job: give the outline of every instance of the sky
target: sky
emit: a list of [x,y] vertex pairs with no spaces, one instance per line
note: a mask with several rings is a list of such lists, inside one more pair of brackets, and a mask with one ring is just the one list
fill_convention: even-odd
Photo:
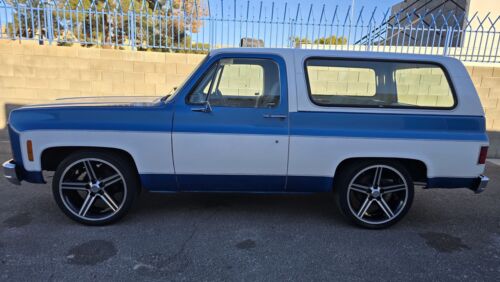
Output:
[[[345,15],[349,6],[351,6],[354,2],[354,7],[353,9],[355,14],[359,13],[364,5],[364,16],[367,16],[376,7],[378,7],[377,12],[381,15],[394,4],[402,0],[273,0],[275,1],[267,0],[209,0],[211,7],[220,13],[220,8],[223,2],[226,15],[234,15],[234,3],[236,1],[237,15],[246,10],[247,2],[250,1],[250,9],[256,18],[261,1],[264,11],[270,11],[273,1],[276,9],[283,11],[286,2],[289,12],[295,14],[298,4],[300,4],[303,18],[307,17],[309,11],[312,3],[312,11],[313,15],[320,16],[322,9],[324,3],[325,7],[326,15],[331,17],[336,6],[338,6],[338,13]],[[0,18],[5,23],[5,11],[0,7]],[[0,6],[1,6],[5,5],[0,0]]]
[[[283,18],[286,4],[287,10],[286,19],[297,18],[298,23],[318,23],[321,19],[323,24],[330,24],[336,11],[337,19],[339,24],[349,24],[349,20],[346,21],[346,15],[351,14],[351,24],[356,24],[361,13],[360,24],[367,24],[371,17],[374,10],[373,18],[378,26],[385,14],[393,5],[403,0],[354,0],[354,13],[350,10],[353,0],[261,0],[250,0],[248,18],[258,21],[260,12],[260,5],[262,1],[262,9],[261,20],[270,20],[273,2],[275,7],[274,20]],[[208,25],[204,25],[200,33],[193,35],[194,41],[202,41],[208,37],[215,38],[215,45],[233,45],[242,37],[247,37],[263,39],[267,47],[283,45],[282,39],[288,37],[287,27],[282,28],[274,26],[274,30],[269,33],[270,26],[258,25],[234,24],[221,23],[212,31],[217,36],[209,36]],[[235,12],[234,7],[236,2],[236,18],[246,18],[248,0],[210,0],[211,14],[222,18],[221,6],[225,6],[223,18],[233,19]],[[294,29],[293,37],[306,37],[312,41],[316,38],[332,35],[337,35],[335,30],[313,28],[311,24],[309,30],[303,25]],[[353,41],[355,36],[351,36],[349,41]],[[324,14],[321,18],[324,5]],[[319,33],[314,36],[314,32]]]
[[[303,17],[307,17],[312,3],[312,13],[318,16],[322,13],[321,12],[324,3],[326,14],[332,16],[336,6],[338,6],[338,12],[345,14],[354,1],[354,10],[355,14],[359,13],[363,7],[365,16],[372,11],[376,7],[378,7],[377,11],[381,14],[395,4],[403,0],[323,0],[261,0],[250,0],[250,7],[253,7],[256,14],[261,1],[263,4],[263,10],[270,12],[273,1],[276,9],[282,10],[286,3],[288,4],[288,8],[293,12],[294,16],[297,9],[298,4],[300,4]],[[228,14],[232,15],[235,0],[210,0],[211,7],[216,7],[218,11],[223,2]],[[237,10],[246,10],[247,0],[236,0],[236,4]]]
[[[392,5],[402,1],[403,0],[286,0],[209,0],[211,13],[214,16],[231,19],[235,16],[235,11],[234,7],[236,7],[236,19],[247,18],[247,2],[249,4],[248,18],[258,20],[260,12],[261,20],[270,20],[272,12],[271,8],[274,2],[274,21],[283,19],[285,8],[287,6],[286,21],[297,16],[298,22],[306,23],[307,21],[316,23],[320,20],[324,5],[323,23],[330,23],[335,12],[341,25],[344,22],[347,14],[355,15],[352,20],[353,24],[358,20],[358,17],[362,11],[361,18],[365,24],[370,19],[375,8],[377,9],[373,15],[376,22],[380,23],[384,15]],[[273,31],[269,31],[269,28],[264,25],[250,27],[246,26],[229,24],[226,22],[210,31],[207,23],[203,26],[198,34],[193,35],[193,41],[202,42],[206,42],[208,38],[215,38],[215,43],[220,45],[233,44],[243,37],[263,38],[266,43],[274,41],[277,42],[279,38],[283,38],[287,37],[287,27],[282,26],[282,30],[276,31],[276,24]],[[5,24],[6,15],[0,0],[0,24]],[[307,31],[300,30],[296,30],[295,33],[306,37]],[[217,36],[210,36],[211,33],[219,34],[220,42],[218,42]],[[349,8],[354,1],[354,8],[348,14]],[[322,34],[327,35],[333,32],[325,30]],[[297,15],[297,9],[300,5],[299,13]],[[259,11],[262,2],[262,12]],[[222,5],[225,9],[220,9]],[[221,32],[225,36],[220,36]]]

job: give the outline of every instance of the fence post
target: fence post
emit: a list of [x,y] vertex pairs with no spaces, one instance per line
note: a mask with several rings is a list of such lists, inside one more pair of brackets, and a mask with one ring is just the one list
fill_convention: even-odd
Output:
[[452,41],[453,29],[452,27],[448,27],[446,33],[446,35],[444,45],[443,54],[444,56],[448,56],[449,51],[449,47],[450,47]]
[[[300,47],[296,45],[295,40],[296,22],[296,20],[294,19],[290,19],[289,24],[289,37],[288,35],[289,47],[292,48],[297,48]],[[300,45],[300,38],[299,41],[298,45]]]
[[135,34],[135,29],[136,25],[135,20],[135,12],[133,9],[129,9],[128,13],[129,25],[129,36],[131,47],[132,50],[136,50],[136,46],[135,39],[136,35]]
[[45,10],[45,22],[47,34],[48,42],[49,40],[49,45],[53,45],[52,44],[54,38],[53,31],[53,25],[52,10],[52,6],[51,4],[47,4]]

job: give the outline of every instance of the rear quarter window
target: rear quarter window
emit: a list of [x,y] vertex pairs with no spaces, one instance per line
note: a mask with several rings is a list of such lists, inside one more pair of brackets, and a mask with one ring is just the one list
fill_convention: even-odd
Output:
[[313,103],[322,106],[376,107],[383,108],[410,108],[451,109],[456,105],[456,99],[451,85],[448,76],[441,66],[432,63],[387,61],[361,60],[318,59],[314,58],[306,61],[305,65],[306,79],[308,86],[309,95]]

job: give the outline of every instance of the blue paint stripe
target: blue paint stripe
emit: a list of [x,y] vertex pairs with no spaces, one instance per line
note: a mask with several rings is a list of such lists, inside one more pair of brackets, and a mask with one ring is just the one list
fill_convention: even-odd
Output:
[[176,176],[173,174],[140,174],[141,183],[143,187],[150,191],[178,191],[178,188]]
[[472,188],[478,184],[478,178],[458,178],[442,177],[439,177],[435,178],[429,178],[427,182],[427,187],[425,188]]
[[[355,137],[360,138],[424,139],[435,140],[465,140],[485,142],[488,140],[485,128],[485,117],[476,116],[436,115],[414,114],[357,113],[327,112],[298,112],[289,114],[290,124],[290,135],[295,136]],[[270,122],[283,123],[287,121],[273,120],[261,118],[255,113],[265,113],[265,109],[257,109],[250,111],[241,111],[238,119],[229,119],[225,112],[224,119],[216,119],[218,109],[214,109],[214,113],[208,118],[217,120],[217,126],[212,126],[197,119],[175,127],[176,132],[206,133],[239,134],[288,135],[287,131],[282,128],[270,126]],[[238,120],[249,121],[244,124],[238,123]],[[238,109],[233,109],[236,116]],[[249,115],[245,119],[242,115]]]
[[261,175],[257,176],[253,175],[178,175],[178,180],[181,186],[180,191],[241,191],[264,192],[268,192],[285,191],[285,176],[265,176]]
[[[332,112],[298,112],[289,114],[290,135],[301,136],[317,136],[377,138],[427,139],[440,140],[468,140],[485,142],[489,139],[486,134],[484,117],[478,116],[433,115],[417,114],[352,113]],[[171,132],[172,128],[173,107],[169,105],[163,108],[147,109],[134,108],[122,109],[99,108],[61,109],[50,109],[23,111],[17,111],[12,114],[11,121],[19,131],[42,129],[95,130],[137,131]],[[289,135],[286,126],[287,120],[271,119],[266,119],[261,116],[267,113],[265,109],[214,108],[214,112],[210,114],[191,112],[184,114],[185,117],[192,116],[192,120],[188,119],[183,125],[176,125],[175,132],[240,134],[283,135]],[[223,112],[221,118],[217,118],[218,111]],[[231,119],[234,114],[237,118]],[[216,126],[211,126],[212,121]]]
[[177,191],[202,192],[296,192],[300,193],[329,192],[332,190],[332,178],[326,177],[292,176],[288,177],[287,186],[285,190],[285,182],[286,176],[252,175],[208,175],[186,174],[178,175],[177,178],[182,185],[178,190],[176,176],[172,174],[141,174],[140,176],[143,186],[150,191],[157,192],[173,192]]
[[19,131],[46,129],[47,130],[53,129],[58,130],[104,130],[127,131],[170,132],[172,127],[173,108],[171,104],[163,104],[163,105],[143,107],[111,106],[94,107],[36,108],[17,109],[11,113],[9,122]]
[[286,191],[293,192],[331,192],[333,187],[333,177],[302,176],[288,176],[287,180],[287,184]]
[[[333,187],[333,179],[329,177],[303,176],[288,176],[287,183],[285,190],[285,176],[242,175],[180,175],[176,176],[172,174],[141,174],[140,179],[143,187],[152,192],[261,192],[263,193],[268,192],[273,193],[275,192],[308,193],[331,192]],[[428,179],[426,188],[474,188],[477,184],[478,178],[460,178],[439,177]],[[18,172],[20,179],[32,183],[45,183],[42,173],[39,171],[26,171],[21,165],[17,164]],[[184,186],[179,189],[177,183],[177,176]]]
[[288,121],[286,120],[264,118],[263,116],[270,113],[269,109],[239,108],[220,108],[214,107],[212,113],[203,113],[193,112],[188,108],[179,108],[176,109],[176,122],[174,122],[174,132],[193,133],[239,134],[274,135],[288,135]]
[[485,129],[485,117],[475,116],[437,115],[415,114],[395,114],[373,113],[353,113],[331,112],[298,112],[290,114],[290,134],[301,136],[327,136],[371,138],[427,139],[440,140],[463,140],[486,141],[488,140]]
[[[141,174],[141,180],[144,187],[153,192],[174,192],[178,191],[201,192],[289,192],[306,193],[331,192],[333,188],[333,178],[329,177],[307,176],[288,176],[285,189],[285,176],[247,175],[209,175],[187,174],[178,175],[179,182],[184,184],[177,190],[176,176],[172,174]],[[429,178],[427,188],[473,188],[477,183],[477,178],[460,178],[438,177],[436,178]]]

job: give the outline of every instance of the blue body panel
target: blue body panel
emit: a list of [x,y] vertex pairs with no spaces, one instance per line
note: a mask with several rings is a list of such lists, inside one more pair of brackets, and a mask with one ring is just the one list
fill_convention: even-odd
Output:
[[22,157],[20,145],[20,141],[19,134],[12,130],[11,125],[8,126],[12,152],[13,154],[13,158],[16,163],[16,171],[17,175],[20,180],[25,180],[32,183],[45,183],[43,176],[41,171],[33,171],[35,172],[25,170],[22,164]]

